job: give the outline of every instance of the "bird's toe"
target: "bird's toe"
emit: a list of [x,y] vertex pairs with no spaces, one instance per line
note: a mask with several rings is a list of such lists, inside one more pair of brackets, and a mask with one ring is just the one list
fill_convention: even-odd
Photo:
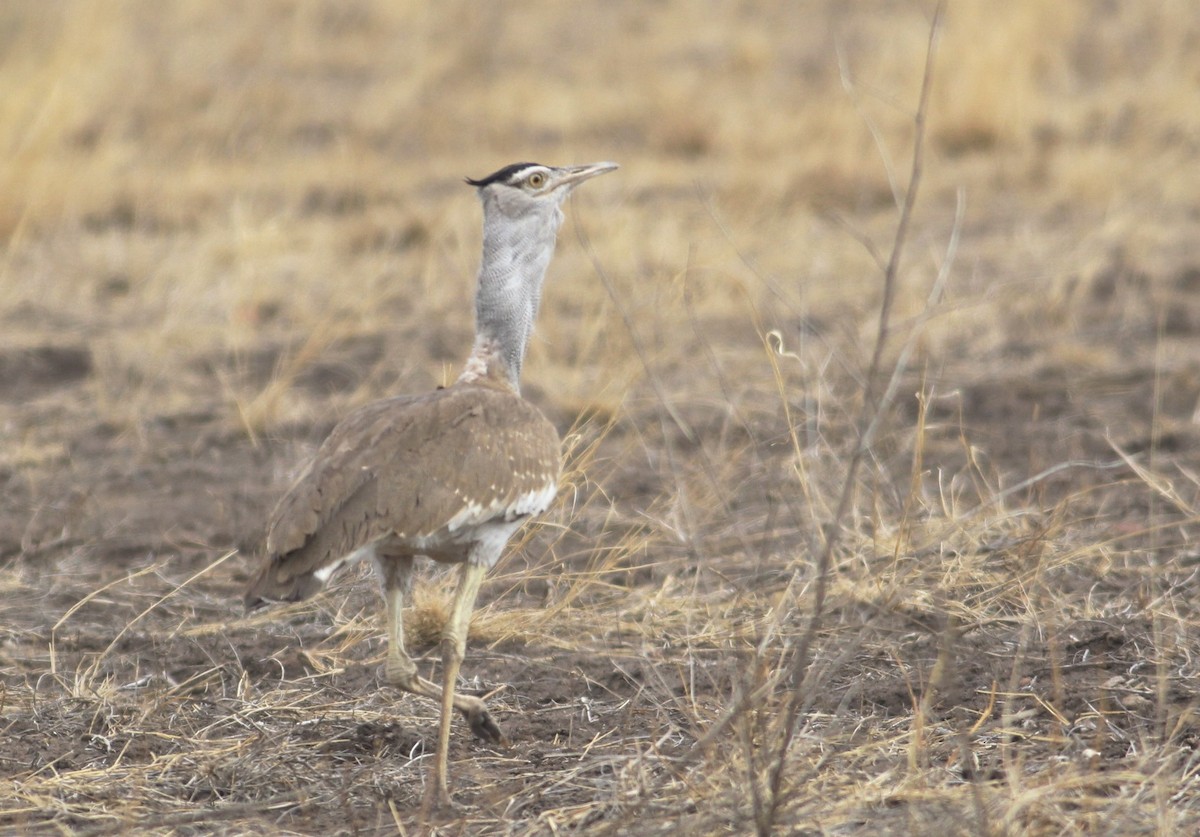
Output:
[[422,809],[425,815],[436,814],[449,814],[455,812],[459,807],[452,798],[447,785],[441,782],[435,781],[428,786],[422,802]]

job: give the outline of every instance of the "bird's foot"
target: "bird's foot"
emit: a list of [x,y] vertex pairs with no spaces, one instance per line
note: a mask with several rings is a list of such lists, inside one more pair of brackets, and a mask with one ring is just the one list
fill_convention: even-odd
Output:
[[490,743],[499,744],[506,743],[505,738],[500,728],[491,717],[482,701],[479,701],[477,705],[471,705],[461,710],[475,736],[480,739]]
[[439,780],[435,777],[431,777],[422,801],[421,810],[423,818],[427,819],[434,814],[446,814],[454,812],[459,807],[452,799],[446,782]]

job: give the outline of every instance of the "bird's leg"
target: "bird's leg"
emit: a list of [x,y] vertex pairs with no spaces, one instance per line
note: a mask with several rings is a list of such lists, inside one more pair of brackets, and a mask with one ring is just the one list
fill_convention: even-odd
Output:
[[444,632],[442,641],[443,661],[443,673],[442,700],[438,747],[435,766],[435,792],[439,801],[444,804],[449,802],[448,779],[448,752],[452,709],[456,707],[465,715],[473,731],[478,737],[493,741],[502,740],[500,729],[489,716],[482,701],[475,698],[477,705],[464,708],[461,704],[461,696],[457,696],[454,691],[461,663],[464,657],[470,619],[479,588],[487,570],[486,565],[469,561],[463,564],[460,582]]
[[[403,610],[410,583],[413,560],[411,556],[389,556],[377,558],[377,565],[383,584],[383,594],[387,610],[388,646],[385,668],[385,679],[390,685],[408,692],[438,700],[443,698],[443,688],[418,675],[416,665],[407,653],[404,638]],[[474,696],[454,694],[452,703],[468,720],[474,733],[481,738],[495,742],[501,739],[500,729],[488,718],[484,701]],[[471,596],[472,605],[479,585],[477,581]],[[465,628],[462,632],[464,644],[466,635]],[[467,621],[471,612],[468,608]]]
[[428,694],[421,686],[416,666],[406,651],[404,635],[403,612],[406,596],[411,586],[411,575],[413,567],[413,558],[409,556],[384,557],[380,555],[377,559],[377,568],[381,577],[387,614],[388,644],[385,666],[385,677],[388,683],[409,692],[420,694]]
[[445,632],[449,647],[443,639],[443,649],[453,648],[458,658],[451,673],[448,665],[445,685],[440,687],[418,675],[416,665],[406,651],[404,638],[403,609],[410,584],[413,561],[411,556],[380,556],[375,560],[382,581],[388,621],[388,648],[385,666],[385,678],[389,684],[405,691],[442,701],[434,781],[430,786],[430,799],[441,805],[449,805],[447,774],[449,724],[455,708],[464,714],[477,737],[496,742],[502,738],[499,728],[491,719],[482,700],[478,697],[455,694],[453,688],[464,651],[471,610],[485,571],[482,565],[473,575],[464,567],[463,581],[460,585]]

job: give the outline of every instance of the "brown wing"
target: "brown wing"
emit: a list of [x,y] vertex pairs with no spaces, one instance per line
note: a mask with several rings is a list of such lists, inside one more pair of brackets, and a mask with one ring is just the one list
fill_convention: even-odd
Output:
[[350,414],[335,427],[312,461],[277,506],[269,526],[263,565],[245,597],[251,606],[263,598],[295,600],[313,594],[322,584],[313,573],[334,565],[351,552],[389,534],[418,551],[437,552],[442,540],[453,540],[463,530],[493,517],[512,519],[541,511],[553,496],[560,469],[560,446],[556,431],[535,407],[508,390],[479,383],[460,384],[422,396],[390,399],[373,403]]

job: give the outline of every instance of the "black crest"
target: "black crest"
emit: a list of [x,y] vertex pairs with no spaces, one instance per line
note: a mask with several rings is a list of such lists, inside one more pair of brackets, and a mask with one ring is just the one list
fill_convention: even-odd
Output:
[[509,182],[512,176],[525,169],[539,164],[528,162],[521,162],[506,166],[487,176],[478,180],[469,178],[465,178],[465,182],[476,187],[484,187],[499,182]]

